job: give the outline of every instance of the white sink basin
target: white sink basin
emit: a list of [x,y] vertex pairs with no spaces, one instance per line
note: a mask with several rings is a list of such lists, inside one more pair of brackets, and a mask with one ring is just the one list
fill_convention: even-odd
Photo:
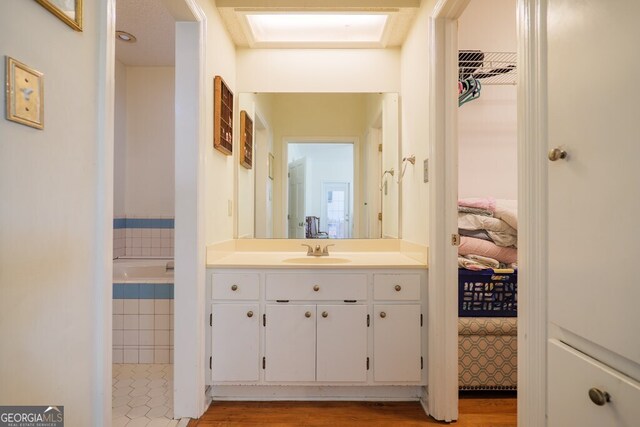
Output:
[[282,260],[286,263],[299,264],[307,264],[311,265],[318,264],[342,264],[351,262],[350,259],[335,257],[318,257],[306,256],[308,257],[290,258]]

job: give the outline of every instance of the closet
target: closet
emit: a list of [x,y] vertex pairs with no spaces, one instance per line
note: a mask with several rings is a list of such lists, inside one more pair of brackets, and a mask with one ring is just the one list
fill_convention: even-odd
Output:
[[459,56],[458,166],[459,290],[459,390],[515,390],[517,386],[517,131],[516,84],[516,0],[472,0],[459,20],[458,40]]

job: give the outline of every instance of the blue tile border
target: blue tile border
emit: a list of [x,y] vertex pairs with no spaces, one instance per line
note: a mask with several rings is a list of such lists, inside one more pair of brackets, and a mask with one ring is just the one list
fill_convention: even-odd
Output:
[[171,218],[115,218],[113,221],[113,229],[134,228],[149,228],[170,229],[174,229],[175,220]]
[[113,283],[113,292],[112,290],[113,299],[174,299],[174,283],[169,283]]

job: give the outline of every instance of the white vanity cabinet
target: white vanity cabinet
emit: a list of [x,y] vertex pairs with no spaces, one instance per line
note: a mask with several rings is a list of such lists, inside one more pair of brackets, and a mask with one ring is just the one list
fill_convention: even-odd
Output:
[[211,361],[206,381],[212,386],[210,396],[221,398],[317,398],[334,396],[333,391],[343,397],[418,398],[424,393],[427,346],[426,328],[421,324],[426,310],[426,269],[379,269],[287,268],[244,269],[216,268],[207,271],[211,328],[209,353]]

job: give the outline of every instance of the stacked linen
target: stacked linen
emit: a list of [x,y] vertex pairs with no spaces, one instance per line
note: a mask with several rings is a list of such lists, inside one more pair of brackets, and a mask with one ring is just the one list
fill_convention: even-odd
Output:
[[492,198],[474,198],[472,199],[461,199],[458,203],[458,225],[461,238],[459,249],[459,267],[474,270],[505,268],[515,268],[517,261],[517,202],[512,200],[496,200]]

